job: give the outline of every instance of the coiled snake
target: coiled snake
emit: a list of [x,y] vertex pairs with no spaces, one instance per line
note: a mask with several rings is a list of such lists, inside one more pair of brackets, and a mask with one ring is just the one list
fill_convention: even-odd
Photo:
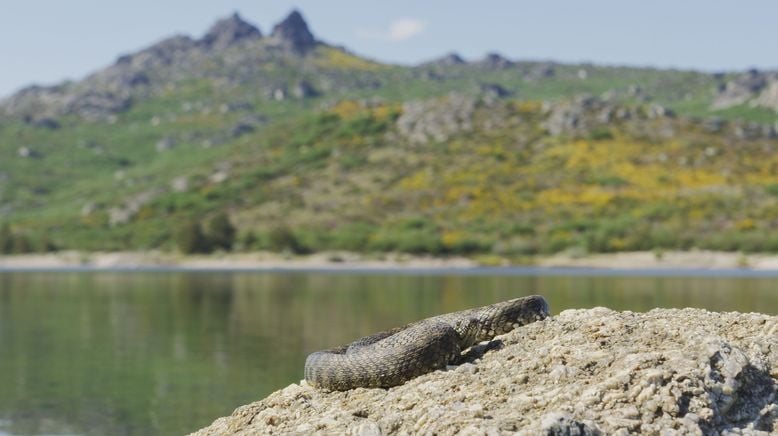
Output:
[[401,384],[417,376],[443,368],[449,363],[456,361],[464,350],[479,342],[489,340],[523,325],[546,318],[549,314],[548,304],[542,296],[528,296],[486,306],[427,318],[407,325],[362,338],[341,347],[314,352],[307,357],[305,364],[305,378],[310,385],[329,390],[347,390],[359,387],[389,387]]

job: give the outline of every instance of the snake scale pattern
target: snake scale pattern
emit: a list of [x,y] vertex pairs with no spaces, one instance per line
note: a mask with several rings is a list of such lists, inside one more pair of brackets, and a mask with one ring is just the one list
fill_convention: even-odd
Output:
[[307,357],[305,364],[305,378],[309,384],[322,389],[342,391],[360,387],[372,388],[396,386],[420,375],[444,368],[447,364],[455,362],[466,349],[480,342],[490,340],[499,335],[507,333],[517,327],[546,318],[549,314],[548,304],[542,296],[528,296],[486,306],[427,318],[407,325],[362,338],[341,347],[314,352]]

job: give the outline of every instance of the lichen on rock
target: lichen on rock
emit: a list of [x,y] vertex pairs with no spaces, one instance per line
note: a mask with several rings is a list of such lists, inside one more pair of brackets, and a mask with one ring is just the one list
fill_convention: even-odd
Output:
[[350,391],[327,393],[301,383],[288,386],[255,403],[238,408],[231,416],[221,418],[195,434],[511,434],[584,435],[607,434],[769,434],[778,432],[778,317],[759,314],[715,313],[697,309],[656,309],[646,313],[618,312],[603,308],[566,311],[552,318],[523,327],[499,338],[499,345],[476,360],[447,371],[437,371],[390,389],[355,389]]

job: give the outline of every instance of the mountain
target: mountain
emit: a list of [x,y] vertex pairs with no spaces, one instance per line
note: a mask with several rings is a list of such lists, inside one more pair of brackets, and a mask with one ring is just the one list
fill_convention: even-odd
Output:
[[202,37],[174,36],[126,56],[78,81],[23,89],[0,103],[0,252],[61,249],[107,250],[183,248],[202,251],[231,245],[212,241],[229,236],[233,249],[399,251],[442,254],[457,253],[513,257],[570,250],[592,252],[644,249],[699,248],[755,251],[778,250],[774,234],[778,188],[778,163],[775,159],[778,73],[755,71],[720,74],[509,59],[495,52],[471,62],[454,53],[414,67],[381,64],[314,37],[300,12],[294,11],[267,34],[236,14],[220,19]]

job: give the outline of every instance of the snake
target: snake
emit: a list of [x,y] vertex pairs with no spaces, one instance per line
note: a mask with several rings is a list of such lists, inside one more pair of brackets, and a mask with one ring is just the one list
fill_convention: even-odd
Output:
[[471,309],[434,316],[399,327],[361,338],[343,346],[314,352],[307,356],[304,371],[305,381],[314,387],[331,391],[344,391],[357,388],[387,388],[400,385],[416,377],[445,367],[460,360],[463,352],[474,345],[484,341],[490,341],[497,336],[508,333],[514,329],[549,316],[549,305],[542,296],[532,295]]

